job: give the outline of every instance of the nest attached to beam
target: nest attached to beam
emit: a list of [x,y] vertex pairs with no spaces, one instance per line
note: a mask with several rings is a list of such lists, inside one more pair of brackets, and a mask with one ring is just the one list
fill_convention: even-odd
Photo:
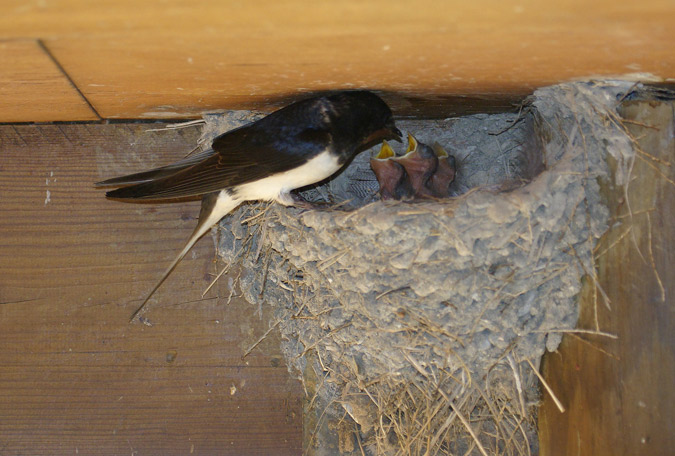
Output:
[[[578,313],[576,301],[584,277],[594,281],[593,247],[607,227],[608,212],[601,200],[598,181],[611,178],[620,186],[626,183],[634,148],[615,116],[618,103],[633,88],[630,82],[570,83],[538,90],[522,113],[428,121],[400,121],[398,126],[426,142],[437,141],[459,160],[454,198],[413,202],[377,201],[375,176],[368,169],[369,154],[363,154],[338,178],[304,194],[317,200],[328,199],[339,204],[323,210],[302,211],[278,206],[246,206],[222,222],[220,253],[228,264],[244,263],[240,285],[245,298],[253,304],[273,306],[275,318],[269,325],[280,329],[284,339],[283,350],[291,370],[301,375],[309,396],[306,411],[306,452],[313,454],[531,454],[537,451],[532,412],[539,398],[535,373],[545,349],[556,350],[563,333],[574,329]],[[215,117],[207,121],[216,132],[225,130]],[[610,155],[617,168],[610,174],[606,156]]]

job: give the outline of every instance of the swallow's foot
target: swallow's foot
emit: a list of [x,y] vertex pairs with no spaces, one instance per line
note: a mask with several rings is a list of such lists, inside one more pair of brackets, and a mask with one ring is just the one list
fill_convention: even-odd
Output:
[[317,209],[323,206],[316,203],[313,203],[308,201],[298,194],[294,193],[283,193],[277,198],[277,202],[285,206],[290,206],[299,208],[305,210]]
[[306,210],[316,209],[320,207],[315,203],[310,202],[298,194],[292,193],[291,192],[291,196],[294,202],[293,206]]

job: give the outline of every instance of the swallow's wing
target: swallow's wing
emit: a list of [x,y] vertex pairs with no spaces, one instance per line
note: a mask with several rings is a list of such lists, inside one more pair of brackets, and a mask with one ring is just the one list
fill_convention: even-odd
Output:
[[180,171],[203,161],[215,153],[211,148],[207,150],[192,154],[180,161],[161,167],[146,171],[118,177],[95,183],[95,187],[119,187],[132,185],[159,179],[175,174]]
[[[186,167],[177,168],[174,173],[108,192],[107,197],[125,199],[172,199],[202,195],[254,181],[278,173],[290,170],[303,164],[310,158],[325,150],[331,142],[331,136],[327,129],[312,126],[303,128],[293,125],[288,122],[275,122],[271,123],[258,123],[226,133],[215,139],[212,146],[213,152],[201,160]],[[142,179],[146,179],[145,173],[139,173]]]

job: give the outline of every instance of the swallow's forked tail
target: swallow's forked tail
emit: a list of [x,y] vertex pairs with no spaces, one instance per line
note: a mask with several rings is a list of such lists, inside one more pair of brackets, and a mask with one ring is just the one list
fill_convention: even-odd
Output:
[[238,206],[242,202],[234,198],[225,190],[220,192],[216,192],[204,195],[197,225],[184,247],[166,270],[161,278],[146,297],[142,303],[130,317],[131,323],[141,311],[152,296],[196,242],[212,227],[222,218]]

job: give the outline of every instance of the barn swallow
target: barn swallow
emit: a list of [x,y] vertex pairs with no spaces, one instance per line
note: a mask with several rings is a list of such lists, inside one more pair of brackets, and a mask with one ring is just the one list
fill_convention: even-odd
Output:
[[432,148],[438,158],[438,166],[436,171],[432,176],[430,182],[433,191],[436,197],[441,198],[447,197],[450,195],[450,191],[449,187],[454,180],[456,175],[456,161],[454,156],[449,155],[441,145],[436,142],[432,146]]
[[405,155],[394,159],[404,167],[410,179],[410,183],[416,197],[435,197],[431,185],[431,179],[438,167],[438,157],[431,147],[419,142],[410,134],[408,134],[408,147]]
[[405,169],[402,165],[395,160],[395,153],[386,141],[384,141],[378,154],[370,159],[370,164],[377,178],[380,188],[379,192],[382,200],[388,200],[393,199],[398,200],[412,198],[414,194],[411,184]]
[[396,128],[390,108],[381,98],[369,91],[346,91],[299,101],[274,112],[255,122],[222,134],[214,139],[210,149],[170,165],[143,172],[102,181],[95,185],[121,187],[106,193],[107,197],[130,202],[144,200],[165,200],[201,196],[202,202],[197,225],[184,247],[166,270],[161,278],[131,317],[132,322],[151,297],[195,243],[203,235],[223,217],[245,201],[274,201],[287,206],[304,204],[290,191],[319,182],[331,176],[358,153],[386,139],[401,140],[401,132]]

